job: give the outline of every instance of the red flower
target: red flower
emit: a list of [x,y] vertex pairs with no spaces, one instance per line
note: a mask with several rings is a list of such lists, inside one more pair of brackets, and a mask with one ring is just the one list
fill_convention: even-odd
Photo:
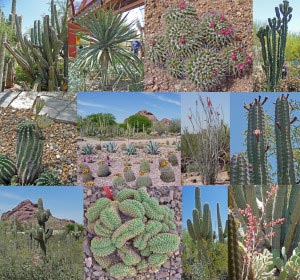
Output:
[[217,76],[217,72],[215,71],[213,71],[212,74],[212,76],[216,77]]
[[206,97],[207,101],[207,104],[209,107],[212,106],[212,103],[209,97]]
[[157,42],[154,38],[152,41],[152,46],[155,46]]
[[234,60],[236,60],[237,57],[235,53],[233,52],[231,55],[231,59]]
[[215,22],[213,21],[211,22],[210,23],[210,27],[214,28],[215,26]]
[[104,186],[103,189],[105,191],[106,195],[107,198],[113,201],[114,199],[110,189],[108,186]]
[[179,5],[179,9],[181,10],[185,9],[186,5],[185,6],[185,1],[182,1]]
[[180,41],[183,45],[186,41],[186,40],[184,36],[183,35],[180,39]]
[[220,20],[224,20],[225,18],[224,14],[221,14],[220,16]]
[[242,47],[239,47],[237,50],[241,52],[243,49]]
[[252,59],[248,54],[246,57],[246,62],[248,63],[252,63]]
[[244,63],[240,63],[239,65],[238,63],[238,68],[239,70],[243,70],[245,66]]

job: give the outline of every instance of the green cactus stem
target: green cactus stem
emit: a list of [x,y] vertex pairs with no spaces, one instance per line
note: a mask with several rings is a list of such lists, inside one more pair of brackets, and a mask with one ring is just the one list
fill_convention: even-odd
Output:
[[7,32],[4,30],[2,33],[2,35],[0,47],[0,92],[3,91],[4,87],[3,85],[4,79],[2,78],[4,78],[5,60],[5,49],[4,44],[6,43],[7,37]]
[[16,167],[14,162],[8,157],[0,154],[0,185],[6,185],[10,184],[12,177],[16,175],[17,173]]

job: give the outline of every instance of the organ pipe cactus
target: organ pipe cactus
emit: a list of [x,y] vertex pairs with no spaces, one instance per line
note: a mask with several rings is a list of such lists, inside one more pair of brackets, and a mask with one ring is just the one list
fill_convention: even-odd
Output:
[[[270,184],[270,178],[268,170],[267,153],[269,147],[266,140],[266,131],[265,116],[263,106],[268,99],[266,96],[262,102],[260,97],[248,105],[243,105],[248,112],[247,148],[247,159],[243,154],[233,155],[231,162],[231,185],[245,185],[249,184],[262,185],[266,185]],[[291,134],[291,126],[297,119],[298,117],[290,118],[291,111],[288,99],[289,95],[282,95],[277,98],[275,106],[275,123],[274,127],[275,131],[275,138],[277,162],[278,185],[296,184],[296,171],[294,165],[294,161]]]
[[16,150],[17,158],[16,163],[17,171],[21,185],[25,185],[32,184],[38,176],[40,172],[43,152],[43,148],[42,133],[37,127],[34,122],[30,121],[24,121],[18,126],[17,133],[17,145]]
[[282,70],[285,59],[285,53],[288,30],[288,24],[292,17],[293,8],[289,6],[289,1],[284,0],[282,4],[275,8],[276,17],[270,18],[268,20],[268,25],[265,27],[261,27],[258,32],[257,35],[260,41],[263,60],[263,69],[265,73],[268,86],[269,91],[275,91],[277,88],[279,80],[281,77]]
[[91,249],[94,258],[102,268],[106,269],[111,277],[118,279],[122,279],[125,277],[135,277],[139,271],[149,268],[157,269],[168,260],[169,256],[173,254],[177,249],[180,241],[178,234],[174,231],[176,228],[174,221],[174,214],[168,207],[160,205],[157,199],[150,197],[144,187],[137,190],[129,189],[124,189],[120,191],[113,201],[104,197],[97,200],[95,204],[87,210],[86,214],[88,231],[94,236],[91,242]]
[[46,257],[47,250],[46,246],[47,240],[51,237],[53,233],[53,229],[48,228],[47,230],[46,226],[46,222],[50,219],[51,214],[49,209],[45,210],[43,206],[43,201],[40,197],[38,200],[38,209],[36,213],[37,225],[36,227],[32,229],[31,233],[33,238],[38,241],[39,244],[44,257]]
[[[201,206],[200,189],[199,187],[195,187],[195,208],[193,211],[193,220],[187,219],[187,226],[188,232],[191,237],[197,246],[198,256],[199,261],[206,259],[205,247],[207,243],[213,243],[213,235],[211,213],[209,204],[205,203],[202,210]],[[219,210],[219,204],[217,204],[217,208],[218,214],[217,216],[218,220],[218,228],[219,242],[225,243],[224,236],[224,231],[223,233],[221,218]]]
[[15,164],[9,157],[0,154],[0,185],[8,185],[11,181],[12,177],[17,174],[17,172]]

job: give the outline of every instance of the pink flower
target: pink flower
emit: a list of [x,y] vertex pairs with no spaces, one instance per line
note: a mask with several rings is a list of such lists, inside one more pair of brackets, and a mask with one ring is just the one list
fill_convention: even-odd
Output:
[[212,105],[212,103],[209,97],[206,97],[207,100],[207,104],[210,108]]
[[216,11],[214,10],[210,10],[209,13],[212,14],[216,14]]
[[217,72],[215,71],[213,71],[212,74],[213,77],[216,77],[217,76]]
[[180,39],[180,41],[183,45],[186,41],[186,40],[184,36],[183,35]]
[[252,63],[252,59],[248,54],[246,57],[246,62],[248,63]]
[[210,27],[214,28],[215,26],[215,22],[213,21],[211,22],[210,23]]
[[241,52],[242,50],[243,52],[243,48],[241,47],[240,46],[237,50]]
[[237,57],[235,53],[233,52],[231,55],[231,59],[234,60],[236,60]]
[[220,16],[220,20],[224,20],[225,18],[224,14],[221,14]]
[[179,8],[181,10],[185,9],[186,5],[185,6],[185,1],[182,1],[181,3],[180,1]]
[[239,65],[238,63],[238,68],[239,70],[243,70],[245,66],[245,64],[244,63],[240,63]]
[[154,38],[152,41],[152,46],[155,46],[157,42]]

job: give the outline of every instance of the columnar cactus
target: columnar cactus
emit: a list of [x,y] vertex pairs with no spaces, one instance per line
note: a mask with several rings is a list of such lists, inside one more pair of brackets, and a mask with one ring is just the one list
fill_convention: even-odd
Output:
[[268,85],[269,91],[276,91],[278,84],[279,80],[281,77],[283,65],[285,61],[285,55],[286,43],[288,31],[288,22],[291,21],[293,8],[289,6],[289,1],[284,0],[282,4],[275,8],[276,17],[268,19],[268,24],[265,28],[261,27],[258,32],[257,35],[260,41],[263,60],[263,69],[265,73]]
[[40,171],[42,159],[43,149],[42,133],[37,127],[35,123],[31,121],[24,121],[18,126],[17,133],[17,144],[16,149],[17,159],[16,163],[17,171],[21,185],[25,185],[32,184],[38,176]]
[[275,108],[275,133],[276,145],[277,167],[278,185],[287,184],[294,184],[296,183],[294,163],[292,145],[290,131],[290,127],[293,122],[297,119],[296,117],[292,120],[290,120],[290,108],[288,100],[288,96],[281,95],[281,96],[277,98]]
[[2,33],[2,35],[0,47],[0,93],[3,89],[3,82],[5,63],[5,50],[4,43],[6,42],[7,38],[7,34],[5,30]]
[[250,173],[249,171],[250,167],[247,159],[245,155],[241,153],[237,154],[232,155],[230,166],[231,166],[230,171],[230,181],[231,185],[247,185],[251,184],[250,177]]
[[15,164],[9,157],[0,154],[0,185],[8,185],[11,181],[12,177],[17,174],[17,172]]
[[150,198],[145,188],[141,188],[137,190],[128,189],[121,190],[114,201],[107,198],[100,198],[92,207],[88,209],[85,215],[88,222],[88,231],[95,235],[91,242],[91,249],[94,258],[102,268],[107,270],[110,276],[120,280],[126,277],[135,277],[138,271],[142,271],[148,268],[157,269],[167,261],[170,255],[177,250],[180,240],[178,235],[175,231],[174,214],[170,209],[165,206],[161,206],[155,198]]
[[40,197],[38,200],[38,209],[36,213],[36,217],[38,223],[36,227],[32,229],[32,235],[34,239],[38,241],[42,252],[44,257],[46,257],[47,250],[46,247],[47,240],[51,237],[53,233],[53,229],[46,228],[46,223],[49,219],[51,215],[51,214],[49,209],[45,210],[43,206],[43,201]]

